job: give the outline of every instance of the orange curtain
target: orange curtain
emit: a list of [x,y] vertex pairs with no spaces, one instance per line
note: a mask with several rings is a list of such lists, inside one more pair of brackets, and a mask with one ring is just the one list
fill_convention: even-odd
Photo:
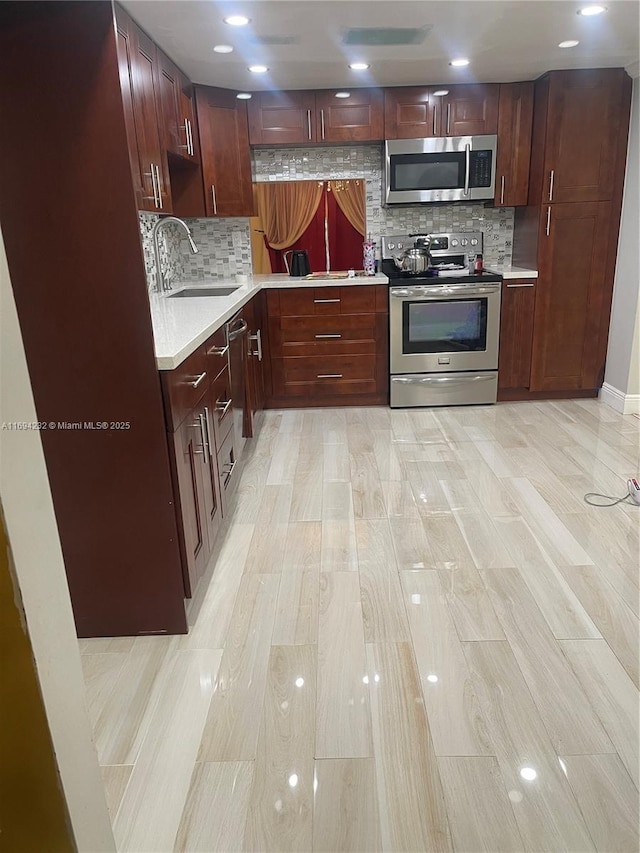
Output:
[[322,195],[323,183],[316,181],[294,181],[273,183],[266,182],[254,184],[254,189],[257,209],[268,244],[274,249],[283,250],[294,244],[309,226],[318,208]]
[[366,232],[365,217],[365,203],[364,184],[357,180],[343,181],[329,181],[329,187],[333,193],[338,205],[352,226],[364,237]]

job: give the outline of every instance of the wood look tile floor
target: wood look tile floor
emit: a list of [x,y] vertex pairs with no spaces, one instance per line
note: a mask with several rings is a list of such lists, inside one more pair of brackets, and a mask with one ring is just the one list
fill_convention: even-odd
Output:
[[462,853],[517,851],[638,851],[638,596],[640,508],[627,504],[597,509],[582,501],[585,491],[624,495],[626,478],[639,472],[639,418],[622,415],[594,400],[415,410],[368,408],[266,412],[261,430],[247,453],[235,508],[189,636],[80,640],[88,704],[118,849],[131,852],[326,851],[456,851]]

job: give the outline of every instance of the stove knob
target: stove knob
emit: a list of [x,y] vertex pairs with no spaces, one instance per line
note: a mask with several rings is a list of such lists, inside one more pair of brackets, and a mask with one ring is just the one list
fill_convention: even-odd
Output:
[[452,239],[451,244],[454,247],[458,245],[458,240],[456,239]]
[[386,245],[388,245],[388,249],[392,250],[395,248],[395,244],[392,242],[390,242]]
[[403,248],[403,244],[402,242],[398,242],[397,247],[398,249],[402,249]]
[[468,240],[465,238],[461,240],[461,245],[463,246],[467,246],[468,244]]
[[471,241],[471,245],[474,246],[478,245],[478,241],[479,242],[477,238],[472,238]]

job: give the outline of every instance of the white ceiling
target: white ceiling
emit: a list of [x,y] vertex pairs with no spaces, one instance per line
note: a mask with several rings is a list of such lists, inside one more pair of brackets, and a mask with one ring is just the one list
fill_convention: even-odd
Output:
[[[635,0],[601,0],[609,10],[598,17],[581,17],[576,10],[586,4],[569,0],[441,0],[435,2],[404,0],[205,0],[123,0],[122,5],[194,82],[241,90],[326,88],[380,85],[384,86],[465,82],[505,82],[533,79],[551,69],[598,67],[626,67],[634,77],[638,74],[640,4]],[[351,27],[424,27],[429,30],[421,45],[354,47],[343,44],[344,31]],[[242,29],[224,24],[223,16],[243,12],[252,22]],[[259,44],[258,37],[292,37],[295,43],[278,46]],[[466,69],[450,68],[449,59],[464,55],[472,61]],[[246,67],[253,62],[270,66],[265,75],[251,74]],[[360,60],[371,63],[367,72],[353,72],[347,63]],[[225,55],[213,53],[214,44],[233,44],[235,52]],[[578,38],[579,47],[560,50],[559,41]]]

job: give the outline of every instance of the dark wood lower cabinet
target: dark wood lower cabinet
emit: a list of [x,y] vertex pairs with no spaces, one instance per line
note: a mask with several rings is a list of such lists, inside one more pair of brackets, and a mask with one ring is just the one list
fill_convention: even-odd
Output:
[[514,279],[504,280],[502,285],[498,389],[500,398],[500,391],[508,389],[528,389],[530,381],[536,282],[535,278],[529,279]]

